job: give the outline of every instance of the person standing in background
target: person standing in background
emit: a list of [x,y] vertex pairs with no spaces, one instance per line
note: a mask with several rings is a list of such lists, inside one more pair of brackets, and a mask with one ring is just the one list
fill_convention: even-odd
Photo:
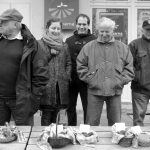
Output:
[[87,107],[87,84],[82,81],[78,78],[76,67],[76,59],[80,51],[85,44],[97,38],[95,36],[91,34],[89,27],[90,23],[90,20],[88,16],[84,14],[79,14],[76,18],[76,30],[74,33],[74,35],[66,39],[66,43],[68,44],[71,57],[72,64],[71,81],[69,89],[69,104],[67,109],[68,123],[69,126],[76,126],[77,124],[77,116],[76,109],[78,94],[80,93],[82,104],[84,116],[84,123],[85,123]]
[[11,113],[16,125],[28,125],[33,126],[33,115],[38,111],[40,102],[41,95],[42,95],[47,83],[48,83],[49,77],[48,63],[47,60],[34,37],[30,32],[26,25],[21,23],[23,17],[20,12],[13,8],[14,9],[9,9],[4,12],[0,15],[0,125],[4,125],[6,121],[10,123]]
[[133,64],[133,59],[132,55],[128,46],[121,42],[116,40],[113,35],[116,26],[114,21],[108,18],[104,17],[99,20],[98,26],[98,38],[86,44],[82,49],[77,58],[77,71],[80,79],[88,84],[88,102],[87,113],[86,124],[93,126],[99,126],[100,122],[100,119],[103,107],[104,101],[106,102],[107,117],[108,121],[108,126],[112,126],[115,123],[121,121],[121,96],[124,85],[131,81],[134,77]]
[[150,62],[150,19],[146,20],[145,20],[142,25],[142,37],[134,40],[129,43],[129,47],[133,56],[133,62],[135,74],[135,77],[131,84],[132,94],[132,98],[133,116],[133,124],[134,126],[138,125],[140,126],[144,126],[144,123],[143,123],[149,102],[150,96],[150,66],[149,68]]
[[59,110],[68,108],[67,107],[69,102],[69,84],[72,66],[71,65],[71,60],[67,44],[63,42],[63,37],[61,33],[62,27],[62,23],[61,23],[59,18],[50,16],[52,17],[47,21],[46,30],[41,40],[39,41],[38,41],[46,56],[49,63],[49,68],[50,74],[49,81],[46,87],[46,92],[42,95],[41,99],[40,110],[42,111],[41,124],[43,126],[47,126],[51,124],[52,123],[56,123],[57,114]]

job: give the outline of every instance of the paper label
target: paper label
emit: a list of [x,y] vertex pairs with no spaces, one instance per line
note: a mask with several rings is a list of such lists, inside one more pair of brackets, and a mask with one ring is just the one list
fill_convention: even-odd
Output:
[[84,132],[89,133],[90,131],[90,125],[88,125],[80,124],[80,132]]
[[125,123],[115,123],[116,129],[116,133],[118,131],[125,130]]

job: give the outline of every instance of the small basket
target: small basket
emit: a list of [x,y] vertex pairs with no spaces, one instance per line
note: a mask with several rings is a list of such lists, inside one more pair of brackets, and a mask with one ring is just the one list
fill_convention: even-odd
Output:
[[144,147],[150,147],[150,134],[142,133],[138,135],[138,145]]
[[0,138],[0,143],[8,143],[13,141],[17,139],[17,136],[15,135],[12,136],[7,138]]
[[62,137],[57,137],[57,128],[58,122],[59,118],[58,120],[60,114],[60,110],[57,115],[56,124],[56,137],[49,137],[47,141],[49,143],[51,143],[49,144],[53,147],[51,148],[62,148],[66,146],[66,145],[70,143],[70,139],[69,139]]
[[70,140],[66,138],[60,137],[50,137],[49,136],[48,141],[52,147],[53,148],[60,148],[64,147],[71,142],[70,141]]
[[133,135],[132,137],[126,138],[128,137],[124,137],[121,139],[120,140],[118,144],[123,147],[130,147],[132,145],[132,141],[134,137]]

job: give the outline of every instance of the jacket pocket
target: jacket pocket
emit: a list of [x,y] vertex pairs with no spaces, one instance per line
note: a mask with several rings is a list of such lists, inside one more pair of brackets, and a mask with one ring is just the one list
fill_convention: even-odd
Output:
[[26,121],[33,115],[38,111],[39,107],[40,100],[39,96],[38,96],[34,94],[31,94],[21,93],[17,96],[16,107],[16,115],[15,113],[16,123],[19,124],[26,124]]
[[145,51],[138,51],[136,58],[137,67],[136,68],[135,72],[135,76],[134,80],[139,82],[140,84],[144,84],[144,77],[145,73],[146,59],[147,52]]
[[123,88],[124,85],[122,73],[122,67],[120,65],[116,64],[115,67],[115,73],[116,85],[117,89],[119,86],[119,88]]
[[146,58],[147,52],[145,51],[138,51],[136,58],[137,56],[137,63],[139,67],[143,68],[146,64]]
[[88,84],[90,89],[101,89],[101,84],[103,83],[99,83],[99,74],[100,70],[99,72],[100,68],[98,63],[97,65],[91,68],[90,69],[90,73],[88,77]]
[[30,114],[29,112],[29,116],[32,116],[33,115],[38,111],[40,103],[40,98],[41,96],[33,94],[32,92],[29,97],[29,102],[30,100],[29,105],[30,109],[29,110]]

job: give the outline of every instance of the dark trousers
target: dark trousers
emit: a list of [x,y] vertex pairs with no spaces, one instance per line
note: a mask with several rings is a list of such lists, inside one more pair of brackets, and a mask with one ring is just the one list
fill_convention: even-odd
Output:
[[78,80],[77,80],[72,84],[71,85],[69,89],[69,102],[67,110],[68,121],[68,125],[71,126],[76,126],[77,124],[77,117],[76,108],[78,95],[79,93],[81,98],[83,110],[84,116],[84,123],[85,123],[87,108],[87,84],[82,81]]
[[56,123],[56,120],[58,111],[56,109],[52,111],[45,111],[47,110],[42,111],[41,124],[43,126],[48,126],[52,123]]
[[[11,117],[12,114],[14,120],[15,122],[15,110],[16,102],[16,98],[0,98],[0,125],[2,126],[6,123],[4,122],[8,122],[9,124]],[[29,125],[33,126],[33,121],[34,123],[33,117],[33,116],[29,118],[26,123],[22,124],[15,124],[18,125]]]
[[148,104],[149,102],[150,96],[143,94],[134,92],[133,90],[132,93],[132,99],[133,115],[133,124],[134,126],[138,125],[140,126],[144,126],[144,123],[143,123],[147,109]]
[[122,121],[121,120],[121,97],[120,95],[112,96],[100,96],[88,94],[88,102],[87,113],[86,124],[88,124],[92,126],[99,126],[100,122],[100,119],[103,107],[104,101],[106,102],[107,117],[108,121],[108,126],[112,126],[114,123]]

